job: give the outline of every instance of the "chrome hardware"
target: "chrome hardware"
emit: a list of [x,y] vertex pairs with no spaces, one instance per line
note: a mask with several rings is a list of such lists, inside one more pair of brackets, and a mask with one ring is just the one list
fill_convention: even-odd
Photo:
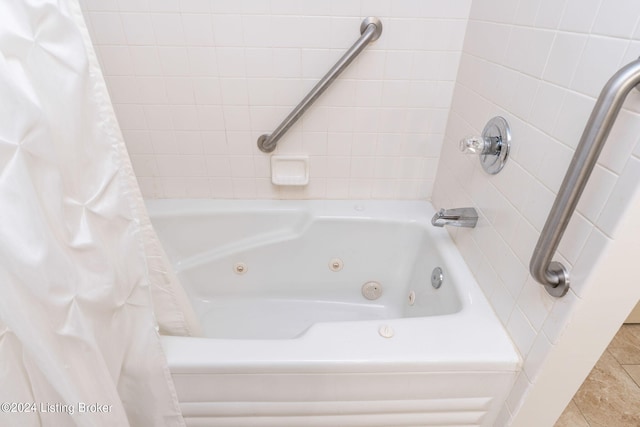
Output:
[[564,178],[535,248],[530,263],[530,272],[534,279],[545,286],[548,293],[556,297],[563,297],[568,291],[570,286],[569,273],[561,263],[551,260],[558,247],[564,233],[612,127],[629,92],[640,83],[640,58],[623,67],[611,77],[600,93],[586,125],[577,148]]
[[459,141],[459,147],[462,152],[466,154],[490,154],[492,147],[492,141],[483,139],[483,138],[471,136],[463,139]]
[[376,40],[380,37],[382,30],[382,24],[379,18],[373,17],[367,17],[361,24],[360,28],[361,36],[313,88],[305,97],[271,134],[264,134],[259,137],[257,143],[258,147],[262,152],[269,153],[275,150],[278,141],[295,123],[316,100],[329,86],[364,49],[368,44]]
[[470,207],[469,208],[441,209],[432,217],[431,224],[437,227],[442,227],[445,225],[449,225],[459,227],[467,227],[472,228],[476,226],[478,219],[477,211],[474,208]]
[[511,136],[510,128],[507,121],[503,117],[497,116],[489,120],[483,131],[481,137],[474,136],[465,138],[460,140],[459,147],[462,152],[468,154],[479,154],[481,163],[484,170],[490,174],[496,174],[502,170],[509,156]]
[[431,277],[431,282],[432,286],[436,289],[440,288],[443,282],[444,278],[443,271],[440,267],[436,267],[433,271]]

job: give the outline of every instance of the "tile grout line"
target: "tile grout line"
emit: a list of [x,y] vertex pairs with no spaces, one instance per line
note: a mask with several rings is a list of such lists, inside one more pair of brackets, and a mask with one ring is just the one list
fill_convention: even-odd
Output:
[[640,366],[640,365],[636,364],[620,364],[620,365],[628,376],[630,377],[635,384],[639,392],[640,390],[640,384],[628,371],[626,367],[627,366]]
[[578,412],[587,425],[587,426],[591,427],[591,424],[585,415],[582,410],[577,403],[573,397],[571,401],[574,403],[574,404],[578,411]]

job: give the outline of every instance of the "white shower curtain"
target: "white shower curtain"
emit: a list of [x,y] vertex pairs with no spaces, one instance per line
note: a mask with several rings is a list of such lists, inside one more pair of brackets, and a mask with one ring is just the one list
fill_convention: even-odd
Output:
[[170,334],[194,335],[196,326],[185,298],[170,269],[148,219],[78,5],[76,0],[1,0],[0,5],[0,426],[184,426],[157,330]]

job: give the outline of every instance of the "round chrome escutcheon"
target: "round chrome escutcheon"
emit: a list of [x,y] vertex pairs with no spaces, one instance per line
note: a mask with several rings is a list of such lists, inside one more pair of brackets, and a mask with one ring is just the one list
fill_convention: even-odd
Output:
[[492,118],[486,125],[482,133],[483,139],[491,141],[492,147],[490,154],[480,154],[480,161],[483,168],[488,174],[496,174],[502,170],[508,160],[511,142],[511,132],[508,122],[502,117],[498,116]]
[[436,267],[433,271],[431,275],[431,282],[432,286],[436,289],[440,288],[444,279],[443,271],[440,267]]

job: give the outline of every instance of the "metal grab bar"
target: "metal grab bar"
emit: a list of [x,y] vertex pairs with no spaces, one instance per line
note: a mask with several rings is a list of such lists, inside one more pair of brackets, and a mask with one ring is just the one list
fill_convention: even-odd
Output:
[[269,153],[275,150],[278,141],[287,131],[341,73],[369,43],[375,41],[380,37],[382,30],[382,23],[377,17],[367,17],[361,24],[360,28],[361,36],[354,44],[327,73],[313,88],[307,95],[282,122],[274,131],[272,134],[264,134],[259,137],[257,143],[258,147],[262,152]]
[[552,259],[584,189],[623,103],[630,91],[640,83],[640,58],[623,67],[611,77],[602,90],[591,113],[571,162],[539,238],[530,262],[530,272],[534,279],[545,286],[548,293],[556,297],[562,297],[567,293],[570,285],[569,272],[562,264]]

